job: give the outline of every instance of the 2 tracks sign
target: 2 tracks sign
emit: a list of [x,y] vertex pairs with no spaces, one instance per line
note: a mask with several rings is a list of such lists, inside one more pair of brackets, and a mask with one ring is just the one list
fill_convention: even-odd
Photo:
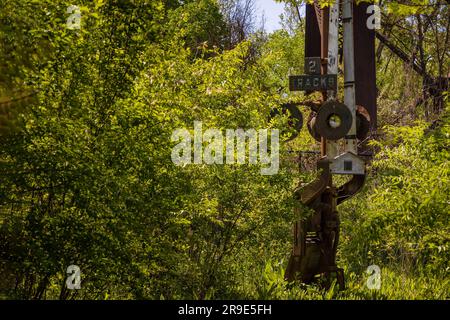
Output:
[[292,91],[332,91],[330,90],[337,91],[337,75],[333,74],[328,75],[307,75],[289,76],[289,90]]

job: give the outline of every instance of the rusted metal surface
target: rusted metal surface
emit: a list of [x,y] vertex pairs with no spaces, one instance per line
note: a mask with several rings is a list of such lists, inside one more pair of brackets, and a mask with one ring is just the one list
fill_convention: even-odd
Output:
[[319,133],[317,132],[315,124],[317,113],[315,112],[311,112],[308,119],[307,123],[307,127],[310,134],[317,142],[321,142],[321,138],[322,139]]
[[339,238],[340,219],[336,209],[337,203],[337,193],[335,188],[329,186],[329,162],[326,160],[320,160],[319,164],[323,169],[322,173],[319,179],[300,190],[296,194],[301,197],[301,202],[314,210],[314,214],[307,219],[296,222],[294,226],[294,246],[285,275],[286,280],[290,281],[299,280],[305,283],[310,283],[314,281],[317,275],[325,275],[325,286],[331,285],[331,276],[335,274],[339,287],[343,289],[345,285],[344,280],[343,270],[337,267],[336,262],[336,255]]
[[327,187],[330,179],[329,161],[325,160],[320,160],[317,165],[318,169],[322,170],[321,174],[318,179],[306,185],[301,187],[294,191],[295,197],[299,200],[305,205],[309,206],[316,200],[317,200]]
[[318,22],[315,11],[314,6],[310,4],[306,4],[306,15],[305,20],[306,18],[305,42],[305,57],[321,57],[321,35]]
[[377,99],[376,76],[375,42],[375,30],[371,30],[367,28],[367,19],[371,16],[367,12],[367,8],[372,4],[365,2],[354,6],[354,27],[355,61],[355,74],[356,96],[356,104],[365,107],[369,113],[371,120],[371,130],[376,132],[377,124]]
[[364,185],[366,179],[366,175],[354,175],[350,181],[339,188],[338,187],[337,194],[337,205],[338,205],[349,199],[359,192],[361,190]]
[[[320,6],[319,6],[317,1],[315,1],[315,5],[316,13],[321,33],[321,47],[322,69],[322,75],[326,75],[328,72],[328,46],[329,16],[329,8],[327,7],[323,8],[319,10]],[[327,151],[327,143],[326,139],[322,137],[321,140],[321,150],[322,156],[326,157]],[[323,102],[327,100],[327,92],[325,89],[322,93]],[[331,184],[331,177],[330,179],[330,186]]]
[[356,114],[357,118],[357,138],[360,142],[361,141],[365,140],[368,136],[370,132],[371,128],[371,119],[370,115],[367,110],[362,106],[357,106],[357,110]]
[[320,32],[322,37],[328,33],[323,28],[324,26],[324,21],[326,21],[326,17],[325,16],[324,11],[319,4],[317,0],[315,0],[313,5],[314,7],[315,14],[319,27]]
[[292,281],[299,279],[303,282],[308,283],[312,281],[315,275],[320,274],[321,264],[323,260],[322,253],[322,240],[318,232],[321,228],[323,208],[322,200],[324,193],[328,187],[330,179],[329,161],[321,159],[318,163],[318,169],[322,170],[318,179],[298,189],[294,193],[296,198],[303,204],[315,210],[315,214],[309,219],[296,222],[293,229],[294,237],[293,249],[285,274],[285,280]]

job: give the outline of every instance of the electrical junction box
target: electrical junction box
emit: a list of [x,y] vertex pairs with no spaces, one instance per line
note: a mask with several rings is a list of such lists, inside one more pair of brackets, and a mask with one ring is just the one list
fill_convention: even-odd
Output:
[[365,175],[365,164],[364,160],[354,154],[350,152],[348,152],[334,158],[331,162],[330,167],[330,171],[332,174],[349,175]]

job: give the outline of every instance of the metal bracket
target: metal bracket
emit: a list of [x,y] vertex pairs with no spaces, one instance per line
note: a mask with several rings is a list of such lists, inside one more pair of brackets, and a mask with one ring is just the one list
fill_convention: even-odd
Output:
[[361,190],[364,185],[366,179],[366,175],[354,175],[352,179],[337,190],[338,195],[337,196],[337,205],[341,204],[345,201],[351,198]]
[[322,169],[321,174],[318,179],[306,185],[295,190],[294,193],[297,199],[299,199],[305,205],[310,206],[314,201],[320,197],[327,187],[329,183],[331,177],[329,168],[330,164],[328,160],[322,159],[317,163],[318,169]]

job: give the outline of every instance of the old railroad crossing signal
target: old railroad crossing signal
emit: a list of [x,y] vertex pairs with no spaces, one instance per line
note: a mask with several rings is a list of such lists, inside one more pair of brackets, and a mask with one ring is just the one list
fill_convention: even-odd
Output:
[[[291,281],[299,280],[306,283],[311,283],[319,277],[325,278],[325,284],[330,285],[334,274],[341,289],[345,287],[343,269],[336,266],[336,255],[339,238],[340,222],[337,206],[360,191],[365,181],[366,173],[365,162],[358,154],[357,139],[363,140],[369,131],[367,127],[376,122],[375,85],[374,54],[374,35],[364,29],[368,4],[355,5],[353,0],[338,0],[329,8],[321,8],[316,0],[314,4],[306,4],[305,75],[294,75],[289,77],[289,91],[322,92],[322,100],[319,107],[313,110],[314,115],[308,123],[311,134],[321,142],[322,157],[316,164],[321,173],[317,179],[306,185],[300,185],[293,194],[297,200],[314,211],[313,215],[294,224],[293,231],[294,235],[293,248],[285,275],[286,280]],[[338,102],[338,55],[339,21],[343,21],[344,88],[344,102]],[[339,187],[332,182],[335,174],[348,175],[352,177],[350,181]],[[341,146],[337,140],[344,140]]]

